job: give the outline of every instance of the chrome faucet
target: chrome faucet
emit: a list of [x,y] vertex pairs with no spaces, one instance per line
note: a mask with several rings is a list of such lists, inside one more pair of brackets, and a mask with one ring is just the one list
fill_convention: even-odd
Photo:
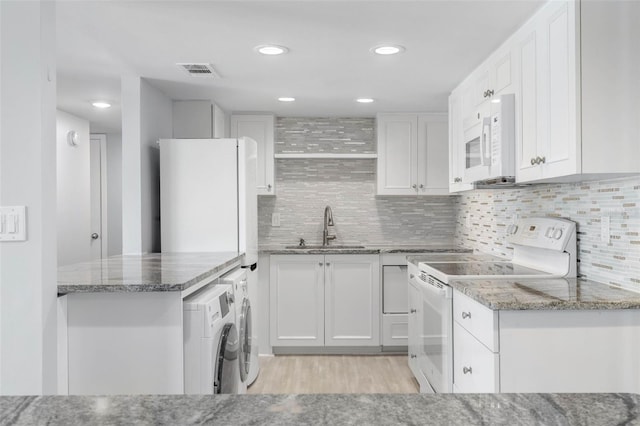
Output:
[[323,241],[322,244],[324,246],[328,246],[329,240],[336,240],[336,235],[329,235],[328,226],[334,226],[334,224],[331,207],[327,205],[325,208],[324,213]]

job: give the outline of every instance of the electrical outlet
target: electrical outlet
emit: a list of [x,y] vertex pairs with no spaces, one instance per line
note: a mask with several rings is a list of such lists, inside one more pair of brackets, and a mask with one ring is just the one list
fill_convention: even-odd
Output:
[[280,214],[278,213],[272,213],[272,226],[275,227],[279,227],[280,225]]
[[610,217],[608,216],[602,216],[601,219],[601,242],[609,244],[610,240]]

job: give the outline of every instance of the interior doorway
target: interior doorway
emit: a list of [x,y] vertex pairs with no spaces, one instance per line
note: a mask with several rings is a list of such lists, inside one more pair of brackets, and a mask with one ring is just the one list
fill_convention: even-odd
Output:
[[105,134],[90,134],[90,146],[91,206],[90,210],[91,214],[91,260],[100,259],[108,256],[107,207],[107,139]]

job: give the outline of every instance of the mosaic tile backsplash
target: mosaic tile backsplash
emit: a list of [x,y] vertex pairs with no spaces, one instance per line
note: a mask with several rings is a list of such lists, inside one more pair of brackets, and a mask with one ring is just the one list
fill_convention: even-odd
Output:
[[275,154],[310,153],[376,153],[375,132],[375,118],[342,118],[334,117],[320,118],[284,117],[276,119]]
[[[511,189],[476,190],[464,193],[456,199],[457,226],[455,243],[499,256],[511,257],[513,249],[505,241],[506,229],[517,217],[552,216],[565,218],[577,222],[578,238],[578,275],[597,281],[618,285],[640,291],[640,177],[622,179],[566,184],[543,184]],[[611,240],[607,243],[601,241],[601,219],[604,215],[609,217]]]
[[[297,244],[299,238],[304,238],[308,244],[321,244],[324,207],[330,204],[336,226],[330,231],[338,236],[333,244],[385,245],[452,244],[455,226],[455,196],[429,197],[375,197],[376,173],[376,159],[278,159],[275,164],[276,176],[276,197],[259,197],[259,244],[264,245],[288,245]],[[371,118],[276,118],[276,153],[304,152],[309,153],[329,152],[340,153],[375,153],[375,119]],[[271,215],[275,212],[280,213],[281,227],[271,227]]]

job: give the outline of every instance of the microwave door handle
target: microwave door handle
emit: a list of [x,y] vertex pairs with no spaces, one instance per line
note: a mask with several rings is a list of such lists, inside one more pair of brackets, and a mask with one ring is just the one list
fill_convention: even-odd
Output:
[[481,150],[480,160],[482,166],[489,166],[487,151],[487,145],[489,137],[490,127],[486,122],[483,122],[482,132],[481,139],[481,147],[480,152]]

